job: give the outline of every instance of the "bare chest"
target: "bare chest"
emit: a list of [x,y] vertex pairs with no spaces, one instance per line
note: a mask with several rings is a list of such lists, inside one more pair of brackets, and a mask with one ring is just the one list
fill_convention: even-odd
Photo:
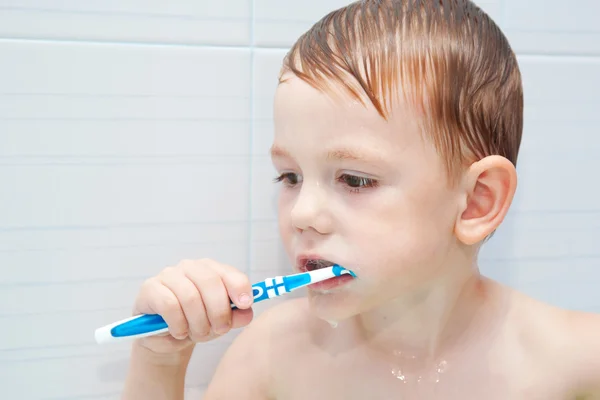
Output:
[[311,357],[296,359],[297,362],[288,364],[275,375],[274,395],[277,400],[324,399],[367,400],[436,400],[440,399],[449,400],[507,400],[568,400],[558,382],[553,378],[532,370],[528,371],[522,366],[496,365],[486,362],[461,364],[458,360],[438,363],[430,368],[422,368],[417,371],[394,363],[354,356],[356,357],[343,357],[333,360],[327,357],[319,359]]
[[490,378],[483,381],[476,379],[471,380],[467,379],[455,380],[448,382],[429,382],[425,380],[418,382],[394,382],[384,376],[376,378],[360,375],[338,374],[334,371],[327,371],[323,370],[319,373],[305,375],[301,379],[297,376],[285,386],[281,385],[277,391],[275,399],[279,400],[332,399],[357,400],[441,400],[485,400],[576,400],[567,397],[551,384],[526,384],[522,382],[510,383],[500,383]]

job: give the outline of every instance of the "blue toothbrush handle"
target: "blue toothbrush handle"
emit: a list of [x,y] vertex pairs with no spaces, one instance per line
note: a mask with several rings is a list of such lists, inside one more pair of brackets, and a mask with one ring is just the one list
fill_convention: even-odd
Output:
[[116,337],[139,336],[148,333],[158,333],[158,331],[167,330],[168,326],[164,319],[159,314],[143,314],[132,318],[128,321],[112,328],[111,333]]
[[[95,333],[95,338],[98,343],[108,342],[127,339],[131,339],[160,334],[168,331],[168,326],[164,319],[158,314],[142,314],[125,319],[97,329]],[[253,291],[254,302],[259,302],[268,299],[271,291],[267,289],[265,282],[260,282],[252,285]],[[237,309],[234,303],[230,299],[230,308]]]
[[168,326],[162,317],[157,314],[142,314],[125,319],[96,329],[95,334],[95,339],[97,343],[104,343],[144,337],[163,333],[168,331]]
[[[355,273],[337,265],[328,268],[315,270],[308,272],[285,276],[279,276],[267,279],[252,285],[254,303],[280,296],[315,282],[346,274],[356,277]],[[105,326],[97,329],[95,333],[95,338],[98,343],[102,343],[135,338],[160,334],[168,331],[168,325],[160,315],[156,314],[144,314],[125,319]],[[234,303],[230,299],[230,308],[237,309]]]

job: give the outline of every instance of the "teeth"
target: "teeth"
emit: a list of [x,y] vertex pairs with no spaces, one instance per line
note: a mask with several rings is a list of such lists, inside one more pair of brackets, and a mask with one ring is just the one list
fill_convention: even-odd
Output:
[[312,270],[330,267],[334,265],[335,264],[329,261],[325,260],[318,259],[320,260],[308,260],[306,261],[306,265],[307,269]]

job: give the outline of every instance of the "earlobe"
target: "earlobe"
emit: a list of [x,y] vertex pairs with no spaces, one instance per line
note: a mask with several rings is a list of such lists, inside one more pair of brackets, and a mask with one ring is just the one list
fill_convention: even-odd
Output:
[[465,244],[472,245],[482,241],[500,225],[505,217],[512,202],[516,189],[517,181],[516,170],[513,164],[507,159],[500,156],[489,156],[471,165],[466,174],[465,181],[465,193],[466,201],[457,218],[455,229],[455,233],[458,239]]

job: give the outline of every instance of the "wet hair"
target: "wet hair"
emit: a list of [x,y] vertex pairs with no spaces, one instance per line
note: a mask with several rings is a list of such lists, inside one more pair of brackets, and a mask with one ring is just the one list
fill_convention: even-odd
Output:
[[315,24],[297,40],[284,59],[280,80],[287,71],[292,73],[318,89],[333,94],[339,87],[361,103],[370,102],[384,119],[388,119],[394,102],[403,99],[419,113],[422,130],[433,143],[446,164],[451,181],[466,165],[490,155],[501,155],[516,165],[523,127],[523,95],[521,77],[516,57],[502,31],[489,16],[469,0],[365,0],[352,3],[328,14]]

